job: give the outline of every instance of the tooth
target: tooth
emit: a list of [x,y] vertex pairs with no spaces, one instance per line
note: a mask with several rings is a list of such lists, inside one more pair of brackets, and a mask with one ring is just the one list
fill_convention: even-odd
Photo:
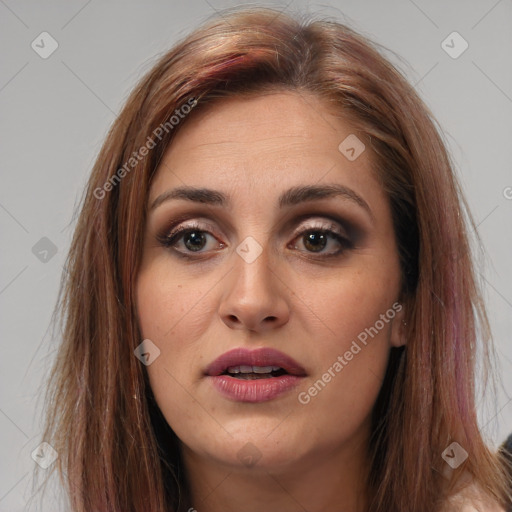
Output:
[[241,365],[239,366],[233,366],[227,368],[227,373],[234,374],[242,373],[245,374],[252,373],[263,374],[273,372],[282,368],[278,366],[257,366]]
[[262,367],[258,366],[253,366],[252,369],[253,373],[263,374],[264,373],[269,373],[272,371],[273,367],[271,366],[266,366]]

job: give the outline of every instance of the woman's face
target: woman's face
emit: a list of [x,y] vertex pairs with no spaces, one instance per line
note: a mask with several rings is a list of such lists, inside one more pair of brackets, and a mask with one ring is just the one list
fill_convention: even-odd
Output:
[[370,148],[363,149],[349,125],[332,116],[322,102],[313,96],[282,92],[248,99],[228,99],[190,117],[166,152],[150,189],[143,259],[137,281],[137,313],[143,339],[149,339],[161,353],[147,368],[152,389],[164,417],[182,442],[185,457],[243,469],[244,465],[283,470],[313,464],[317,460],[364,448],[369,432],[371,411],[381,386],[391,345],[402,345],[399,261],[388,200],[372,172]]

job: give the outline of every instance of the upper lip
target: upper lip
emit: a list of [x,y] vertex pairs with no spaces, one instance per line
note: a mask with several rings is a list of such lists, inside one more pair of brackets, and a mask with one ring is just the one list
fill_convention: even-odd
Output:
[[292,375],[302,376],[306,375],[304,368],[291,357],[275,349],[269,348],[262,348],[250,350],[245,348],[235,348],[223,354],[213,361],[206,369],[206,375],[213,376],[217,376],[221,374],[230,367],[243,365],[252,366],[278,366],[284,369],[288,373]]

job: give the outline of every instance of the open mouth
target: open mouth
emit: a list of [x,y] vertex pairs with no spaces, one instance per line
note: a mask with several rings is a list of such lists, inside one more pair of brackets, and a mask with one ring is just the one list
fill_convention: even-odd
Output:
[[251,380],[272,378],[288,374],[286,370],[278,366],[258,366],[240,365],[238,366],[232,366],[227,368],[221,375],[227,375],[231,377],[243,380]]
[[251,350],[240,347],[227,352],[220,356],[207,367],[204,371],[205,375],[214,376],[226,375],[241,380],[251,380],[275,378],[287,375],[294,376],[304,376],[306,373],[302,366],[289,356],[273,348],[265,347]]
[[223,354],[213,361],[204,369],[204,374],[211,384],[223,397],[235,402],[256,403],[266,402],[277,398],[288,393],[297,386],[300,381],[307,375],[305,369],[290,356],[273,348],[267,347],[262,347],[255,349],[250,349],[243,347],[238,347]]

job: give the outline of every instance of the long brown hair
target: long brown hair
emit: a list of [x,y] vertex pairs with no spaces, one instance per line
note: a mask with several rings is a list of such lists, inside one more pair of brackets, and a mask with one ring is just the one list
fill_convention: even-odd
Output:
[[[111,129],[95,163],[83,199],[58,303],[63,338],[48,385],[46,426],[43,438],[59,452],[56,467],[66,488],[72,511],[162,512],[181,508],[186,501],[187,486],[181,465],[178,440],[162,416],[154,400],[144,368],[133,351],[142,342],[136,318],[134,291],[141,256],[147,198],[152,176],[175,133],[187,122],[186,116],[175,124],[170,117],[185,104],[199,109],[228,97],[282,90],[313,94],[322,99],[330,110],[352,123],[364,136],[375,157],[375,172],[390,200],[403,275],[403,299],[407,313],[407,346],[392,350],[386,378],[374,409],[370,450],[372,466],[367,487],[371,512],[439,511],[450,483],[463,470],[494,499],[503,505],[509,497],[502,461],[487,448],[478,429],[475,406],[475,363],[477,342],[482,344],[487,359],[490,330],[474,272],[465,222],[474,226],[453,171],[453,166],[429,110],[399,71],[384,58],[377,46],[345,26],[331,21],[303,21],[271,9],[237,9],[208,22],[167,52],[138,84]],[[446,466],[440,454],[454,440],[470,455],[462,467],[450,474],[442,474]]]

